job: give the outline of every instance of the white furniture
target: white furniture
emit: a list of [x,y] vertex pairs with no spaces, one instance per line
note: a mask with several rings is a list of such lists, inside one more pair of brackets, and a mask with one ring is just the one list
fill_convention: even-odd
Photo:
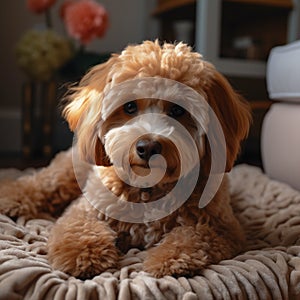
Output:
[[271,51],[267,65],[267,71],[266,75],[268,92],[271,99],[276,101],[271,107],[266,115],[263,123],[261,139],[262,158],[265,171],[271,178],[285,182],[289,184],[300,191],[300,40],[282,47],[276,47]]

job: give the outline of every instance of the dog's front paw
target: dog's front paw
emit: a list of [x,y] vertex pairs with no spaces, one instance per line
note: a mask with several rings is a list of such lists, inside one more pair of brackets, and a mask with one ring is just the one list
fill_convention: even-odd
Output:
[[181,271],[179,266],[180,262],[178,262],[174,259],[172,259],[165,261],[158,261],[154,259],[148,259],[144,262],[143,266],[143,270],[153,276],[157,278],[161,278],[167,275],[172,276],[176,276],[180,275]]
[[61,245],[61,249],[54,250],[48,247],[48,257],[51,264],[53,268],[64,272],[72,276],[82,279],[86,279],[91,278],[110,268],[116,267],[119,259],[119,257],[116,249],[112,247],[102,247],[90,249],[89,246],[81,245],[74,243],[73,242],[73,246]]
[[172,276],[192,276],[199,272],[202,268],[208,264],[208,260],[204,253],[194,253],[190,255],[183,250],[181,251],[176,251],[176,249],[164,249],[158,246],[157,248],[153,248],[148,251],[148,255],[143,265],[143,270],[148,273],[157,278],[160,278],[167,275]]
[[72,276],[83,279],[91,278],[110,268],[117,266],[119,258],[118,250],[112,244],[99,241],[96,245],[93,240],[88,240],[88,237],[80,238],[79,235],[77,240],[69,241],[68,240],[54,241],[50,240],[48,244],[48,258],[53,268],[64,272]]
[[88,212],[85,212],[73,206],[65,215],[61,217],[53,227],[48,240],[48,259],[53,268],[64,272],[75,277],[83,279],[91,278],[110,268],[117,267],[119,260],[119,251],[115,245],[116,234],[105,224],[96,218],[88,217]]

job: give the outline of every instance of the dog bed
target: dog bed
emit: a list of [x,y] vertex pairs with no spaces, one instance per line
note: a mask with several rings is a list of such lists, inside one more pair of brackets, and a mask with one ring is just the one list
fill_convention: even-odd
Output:
[[[142,263],[146,253],[133,248],[129,251],[121,262],[119,270],[109,270],[89,280],[83,281],[67,275],[59,271],[52,270],[47,261],[46,250],[47,237],[54,220],[45,218],[26,221],[21,217],[15,221],[3,215],[0,216],[0,299],[10,300],[19,299],[55,299],[59,300],[84,299],[202,299],[300,299],[300,193],[286,185],[269,179],[259,168],[247,165],[237,165],[230,174],[232,202],[235,211],[247,234],[247,240],[244,252],[232,259],[222,261],[218,264],[209,266],[198,275],[192,278],[181,277],[177,278],[167,276],[160,279],[153,278],[142,271]],[[4,170],[0,177],[8,176],[13,177],[21,174],[16,171],[10,171]]]

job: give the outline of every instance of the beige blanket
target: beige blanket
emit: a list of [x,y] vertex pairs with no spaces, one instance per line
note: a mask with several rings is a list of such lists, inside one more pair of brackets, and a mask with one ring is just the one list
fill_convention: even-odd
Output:
[[10,300],[19,299],[55,299],[60,300],[82,299],[86,300],[93,299],[203,299],[300,299],[300,193],[283,184],[270,180],[257,168],[241,165],[234,168],[230,175],[232,185],[231,190],[234,208],[247,233],[246,251],[231,260],[225,260],[202,271],[200,275],[192,278],[180,278],[166,277],[159,279],[153,278],[141,271],[145,253],[135,249],[130,250],[122,261],[120,270],[110,270],[90,280],[82,281],[58,271],[52,270],[47,261],[45,246],[48,234],[53,222],[45,219],[36,219],[25,222],[23,218],[19,218],[16,222],[5,216],[0,216],[0,299]]

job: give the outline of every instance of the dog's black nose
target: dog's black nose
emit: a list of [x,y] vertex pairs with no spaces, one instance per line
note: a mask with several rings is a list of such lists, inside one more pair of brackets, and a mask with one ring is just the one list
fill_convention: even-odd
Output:
[[162,147],[160,143],[158,141],[145,139],[141,139],[137,141],[136,146],[136,151],[140,158],[147,161],[151,158],[150,157],[156,154],[160,154],[162,149]]

